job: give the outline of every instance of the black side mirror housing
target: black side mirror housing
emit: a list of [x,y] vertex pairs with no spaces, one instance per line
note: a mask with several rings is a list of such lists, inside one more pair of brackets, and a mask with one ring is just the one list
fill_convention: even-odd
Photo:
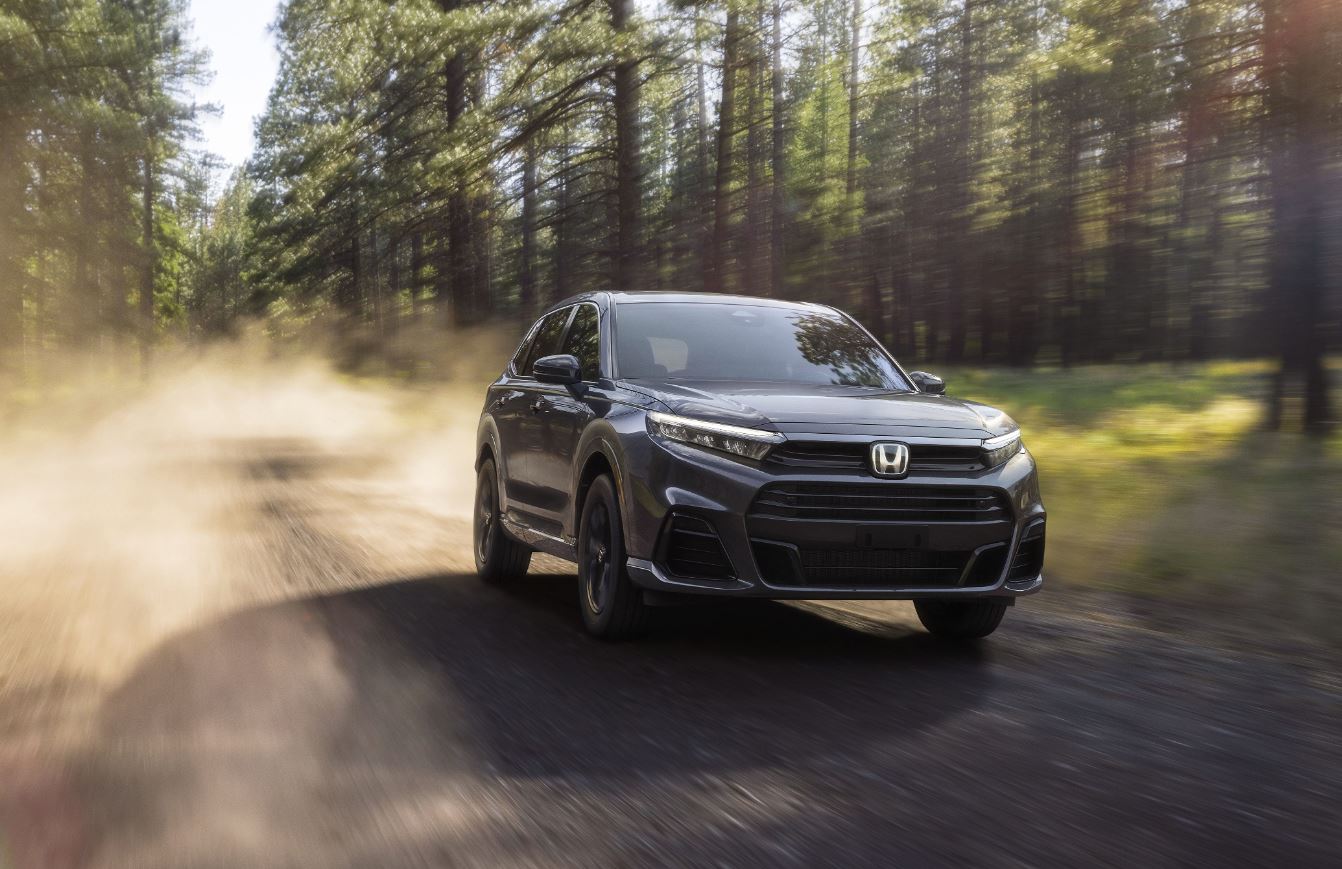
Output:
[[572,385],[580,383],[582,378],[581,366],[577,358],[569,354],[557,354],[540,358],[533,363],[532,374],[539,382],[563,385]]
[[929,394],[940,395],[945,394],[946,386],[944,380],[937,376],[924,371],[914,371],[909,373],[909,377],[920,392]]

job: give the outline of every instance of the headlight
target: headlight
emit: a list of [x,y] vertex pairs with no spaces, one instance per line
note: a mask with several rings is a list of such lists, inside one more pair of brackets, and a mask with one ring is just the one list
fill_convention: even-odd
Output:
[[648,412],[646,419],[648,433],[667,439],[757,460],[763,458],[772,446],[786,440],[782,434],[688,418],[657,412]]
[[1017,429],[1006,434],[983,440],[982,445],[985,452],[986,463],[989,468],[996,467],[1011,458],[1023,449],[1023,443],[1020,430]]

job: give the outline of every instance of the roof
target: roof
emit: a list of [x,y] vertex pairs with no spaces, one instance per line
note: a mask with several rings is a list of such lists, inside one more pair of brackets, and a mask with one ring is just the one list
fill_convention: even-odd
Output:
[[828,308],[817,303],[741,295],[699,292],[669,291],[608,291],[604,292],[591,292],[572,296],[550,306],[547,311],[554,310],[583,301],[595,301],[601,297],[613,304],[666,303],[735,304],[790,308]]

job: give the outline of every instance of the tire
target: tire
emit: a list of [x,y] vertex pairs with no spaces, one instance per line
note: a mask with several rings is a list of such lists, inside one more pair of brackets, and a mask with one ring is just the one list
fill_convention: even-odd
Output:
[[993,633],[1003,619],[1008,604],[991,600],[958,601],[939,599],[923,599],[914,601],[917,614],[924,627],[933,635],[947,639],[968,640],[983,638]]
[[495,465],[492,459],[487,459],[481,464],[477,477],[477,487],[473,520],[473,545],[477,573],[480,579],[489,584],[496,584],[506,579],[524,575],[529,565],[531,550],[509,537],[499,521],[499,485]]
[[591,635],[608,640],[627,639],[641,635],[646,628],[649,613],[641,592],[630,580],[627,572],[622,519],[614,486],[609,476],[601,475],[592,482],[583,506],[578,535],[578,598],[584,626]]

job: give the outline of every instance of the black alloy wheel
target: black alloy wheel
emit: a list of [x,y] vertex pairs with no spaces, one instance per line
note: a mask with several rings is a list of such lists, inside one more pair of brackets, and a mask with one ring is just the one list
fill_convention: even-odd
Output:
[[603,475],[593,482],[584,502],[579,528],[578,553],[579,579],[579,602],[585,628],[595,636],[613,640],[635,637],[646,629],[648,608],[643,601],[641,590],[632,584],[627,574],[622,523],[614,487],[609,477]]
[[496,583],[506,578],[525,574],[531,557],[529,549],[506,535],[500,522],[497,472],[492,459],[485,459],[481,464],[477,478],[477,487],[473,520],[473,537],[475,561],[478,576],[487,583]]

